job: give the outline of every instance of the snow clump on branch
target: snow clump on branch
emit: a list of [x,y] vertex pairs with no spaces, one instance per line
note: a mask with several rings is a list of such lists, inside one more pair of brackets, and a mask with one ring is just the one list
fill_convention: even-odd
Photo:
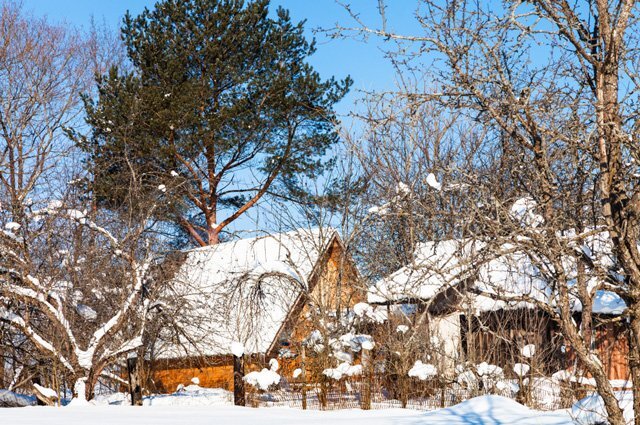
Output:
[[437,374],[437,370],[435,366],[431,364],[426,364],[419,360],[417,360],[414,364],[412,368],[408,372],[408,376],[417,378],[421,380],[425,380],[434,378]]

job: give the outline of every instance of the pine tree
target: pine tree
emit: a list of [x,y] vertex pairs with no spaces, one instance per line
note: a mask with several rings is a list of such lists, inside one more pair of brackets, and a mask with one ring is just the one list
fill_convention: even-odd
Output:
[[122,204],[128,195],[130,182],[143,182],[138,191],[163,204],[162,214],[190,235],[199,245],[218,244],[221,231],[259,201],[265,194],[286,189],[290,194],[299,192],[297,182],[302,175],[313,178],[323,172],[327,149],[336,142],[334,105],[348,92],[351,80],[323,80],[306,60],[315,50],[314,42],[305,40],[303,22],[294,24],[286,10],[279,8],[274,18],[268,15],[269,0],[261,0],[245,3],[240,0],[165,0],[134,18],[129,13],[125,16],[122,35],[132,67],[128,72],[115,68],[97,80],[98,95],[96,100],[85,100],[88,121],[92,129],[90,137],[81,143],[90,156],[90,166],[93,176],[91,187],[98,204],[108,207]]

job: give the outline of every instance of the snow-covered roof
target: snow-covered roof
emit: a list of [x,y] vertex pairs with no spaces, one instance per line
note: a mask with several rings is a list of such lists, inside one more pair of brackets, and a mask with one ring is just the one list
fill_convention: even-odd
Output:
[[[486,251],[487,244],[476,240],[465,239],[421,243],[415,252],[413,262],[377,282],[368,289],[368,302],[375,303],[400,302],[417,299],[430,300],[447,289],[456,287],[465,281],[473,291],[466,292],[461,307],[467,308],[471,302],[471,308],[478,311],[488,311],[508,308],[529,307],[533,304],[515,299],[525,297],[538,301],[552,303],[554,294],[550,283],[537,266],[545,261],[533,261],[531,256],[509,244],[502,245],[498,251],[500,255]],[[581,250],[602,268],[609,268],[614,264],[606,235],[597,233],[586,238],[586,244],[575,248]],[[624,302],[617,294],[606,290],[597,290],[594,297],[593,312],[603,314],[620,314],[627,308]],[[564,266],[570,274],[576,274],[575,257],[567,256]],[[579,301],[574,297],[572,301],[575,312],[582,310]],[[588,288],[593,289],[598,282],[598,278],[590,277]]]
[[447,240],[435,242],[431,241],[419,244],[414,254],[413,262],[375,283],[368,291],[368,303],[381,303],[411,299],[430,299],[447,286],[454,285],[467,278],[471,268],[471,262],[474,257],[484,246],[482,242],[470,240]]
[[230,354],[232,343],[242,343],[247,354],[267,352],[301,293],[308,288],[316,265],[322,254],[336,235],[334,230],[304,229],[290,232],[234,241],[188,251],[184,261],[172,282],[167,296],[181,303],[175,318],[179,332],[172,332],[164,338],[167,342],[158,347],[157,358],[171,358],[204,355],[210,356]]
[[473,288],[484,295],[469,295],[469,301],[473,309],[481,311],[488,311],[508,308],[531,307],[530,303],[519,301],[505,301],[511,298],[524,297],[543,302],[549,302],[553,294],[551,288],[541,276],[537,268],[532,262],[528,255],[521,252],[513,252],[491,260],[479,266],[477,275],[473,281]]

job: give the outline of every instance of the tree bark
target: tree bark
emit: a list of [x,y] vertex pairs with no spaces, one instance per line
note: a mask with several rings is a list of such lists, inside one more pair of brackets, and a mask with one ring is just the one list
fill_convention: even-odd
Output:
[[307,409],[307,405],[306,382],[306,348],[303,343],[301,350],[301,375],[302,385],[301,389],[302,403],[302,409],[305,410]]
[[142,406],[142,393],[140,379],[140,371],[138,365],[138,357],[132,357],[127,359],[127,365],[129,385],[129,389],[131,400],[131,406]]
[[634,421],[635,425],[640,425],[640,342],[640,307],[636,305],[631,312],[630,317],[629,348],[629,364],[631,379],[633,386],[633,406],[635,414]]
[[245,392],[244,381],[244,356],[239,357],[234,355],[233,358],[234,362],[233,364],[234,372],[233,370],[234,392],[234,405],[239,406],[246,406]]
[[373,367],[372,356],[372,351],[362,349],[362,357],[363,377],[361,393],[361,409],[366,410],[371,410],[371,391],[373,375],[372,372]]

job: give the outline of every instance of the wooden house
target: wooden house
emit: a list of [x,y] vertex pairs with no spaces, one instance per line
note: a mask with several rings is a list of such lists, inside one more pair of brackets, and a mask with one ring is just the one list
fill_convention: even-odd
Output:
[[233,389],[233,365],[232,344],[243,346],[247,360],[247,371],[263,367],[271,358],[277,358],[286,369],[292,369],[292,361],[297,355],[293,347],[296,341],[305,338],[311,328],[309,310],[321,308],[325,311],[346,310],[364,298],[364,293],[356,288],[358,273],[335,230],[299,230],[290,232],[234,241],[188,251],[167,293],[168,303],[179,306],[174,312],[175,326],[168,326],[154,346],[154,359],[151,363],[151,391],[172,392],[181,384],[187,385],[196,377],[200,386]]
[[[498,365],[511,372],[514,364],[534,361],[523,358],[521,348],[531,344],[537,348],[536,369],[547,376],[559,370],[576,370],[577,363],[557,324],[547,313],[530,302],[524,302],[524,298],[552,305],[554,297],[553,284],[547,281],[525,253],[506,248],[507,254],[493,255],[485,253],[486,244],[480,241],[467,239],[423,243],[416,249],[414,262],[374,284],[368,291],[368,301],[372,304],[415,304],[417,311],[426,311],[431,321],[429,333],[440,334],[447,341],[446,352],[451,364],[465,362],[476,364],[483,362]],[[600,289],[595,295],[593,307],[594,346],[603,362],[611,380],[625,380],[629,378],[626,335],[628,331],[624,321],[599,320],[622,314],[626,308],[624,301],[612,292]],[[573,301],[574,321],[581,323],[581,306],[576,297]]]

